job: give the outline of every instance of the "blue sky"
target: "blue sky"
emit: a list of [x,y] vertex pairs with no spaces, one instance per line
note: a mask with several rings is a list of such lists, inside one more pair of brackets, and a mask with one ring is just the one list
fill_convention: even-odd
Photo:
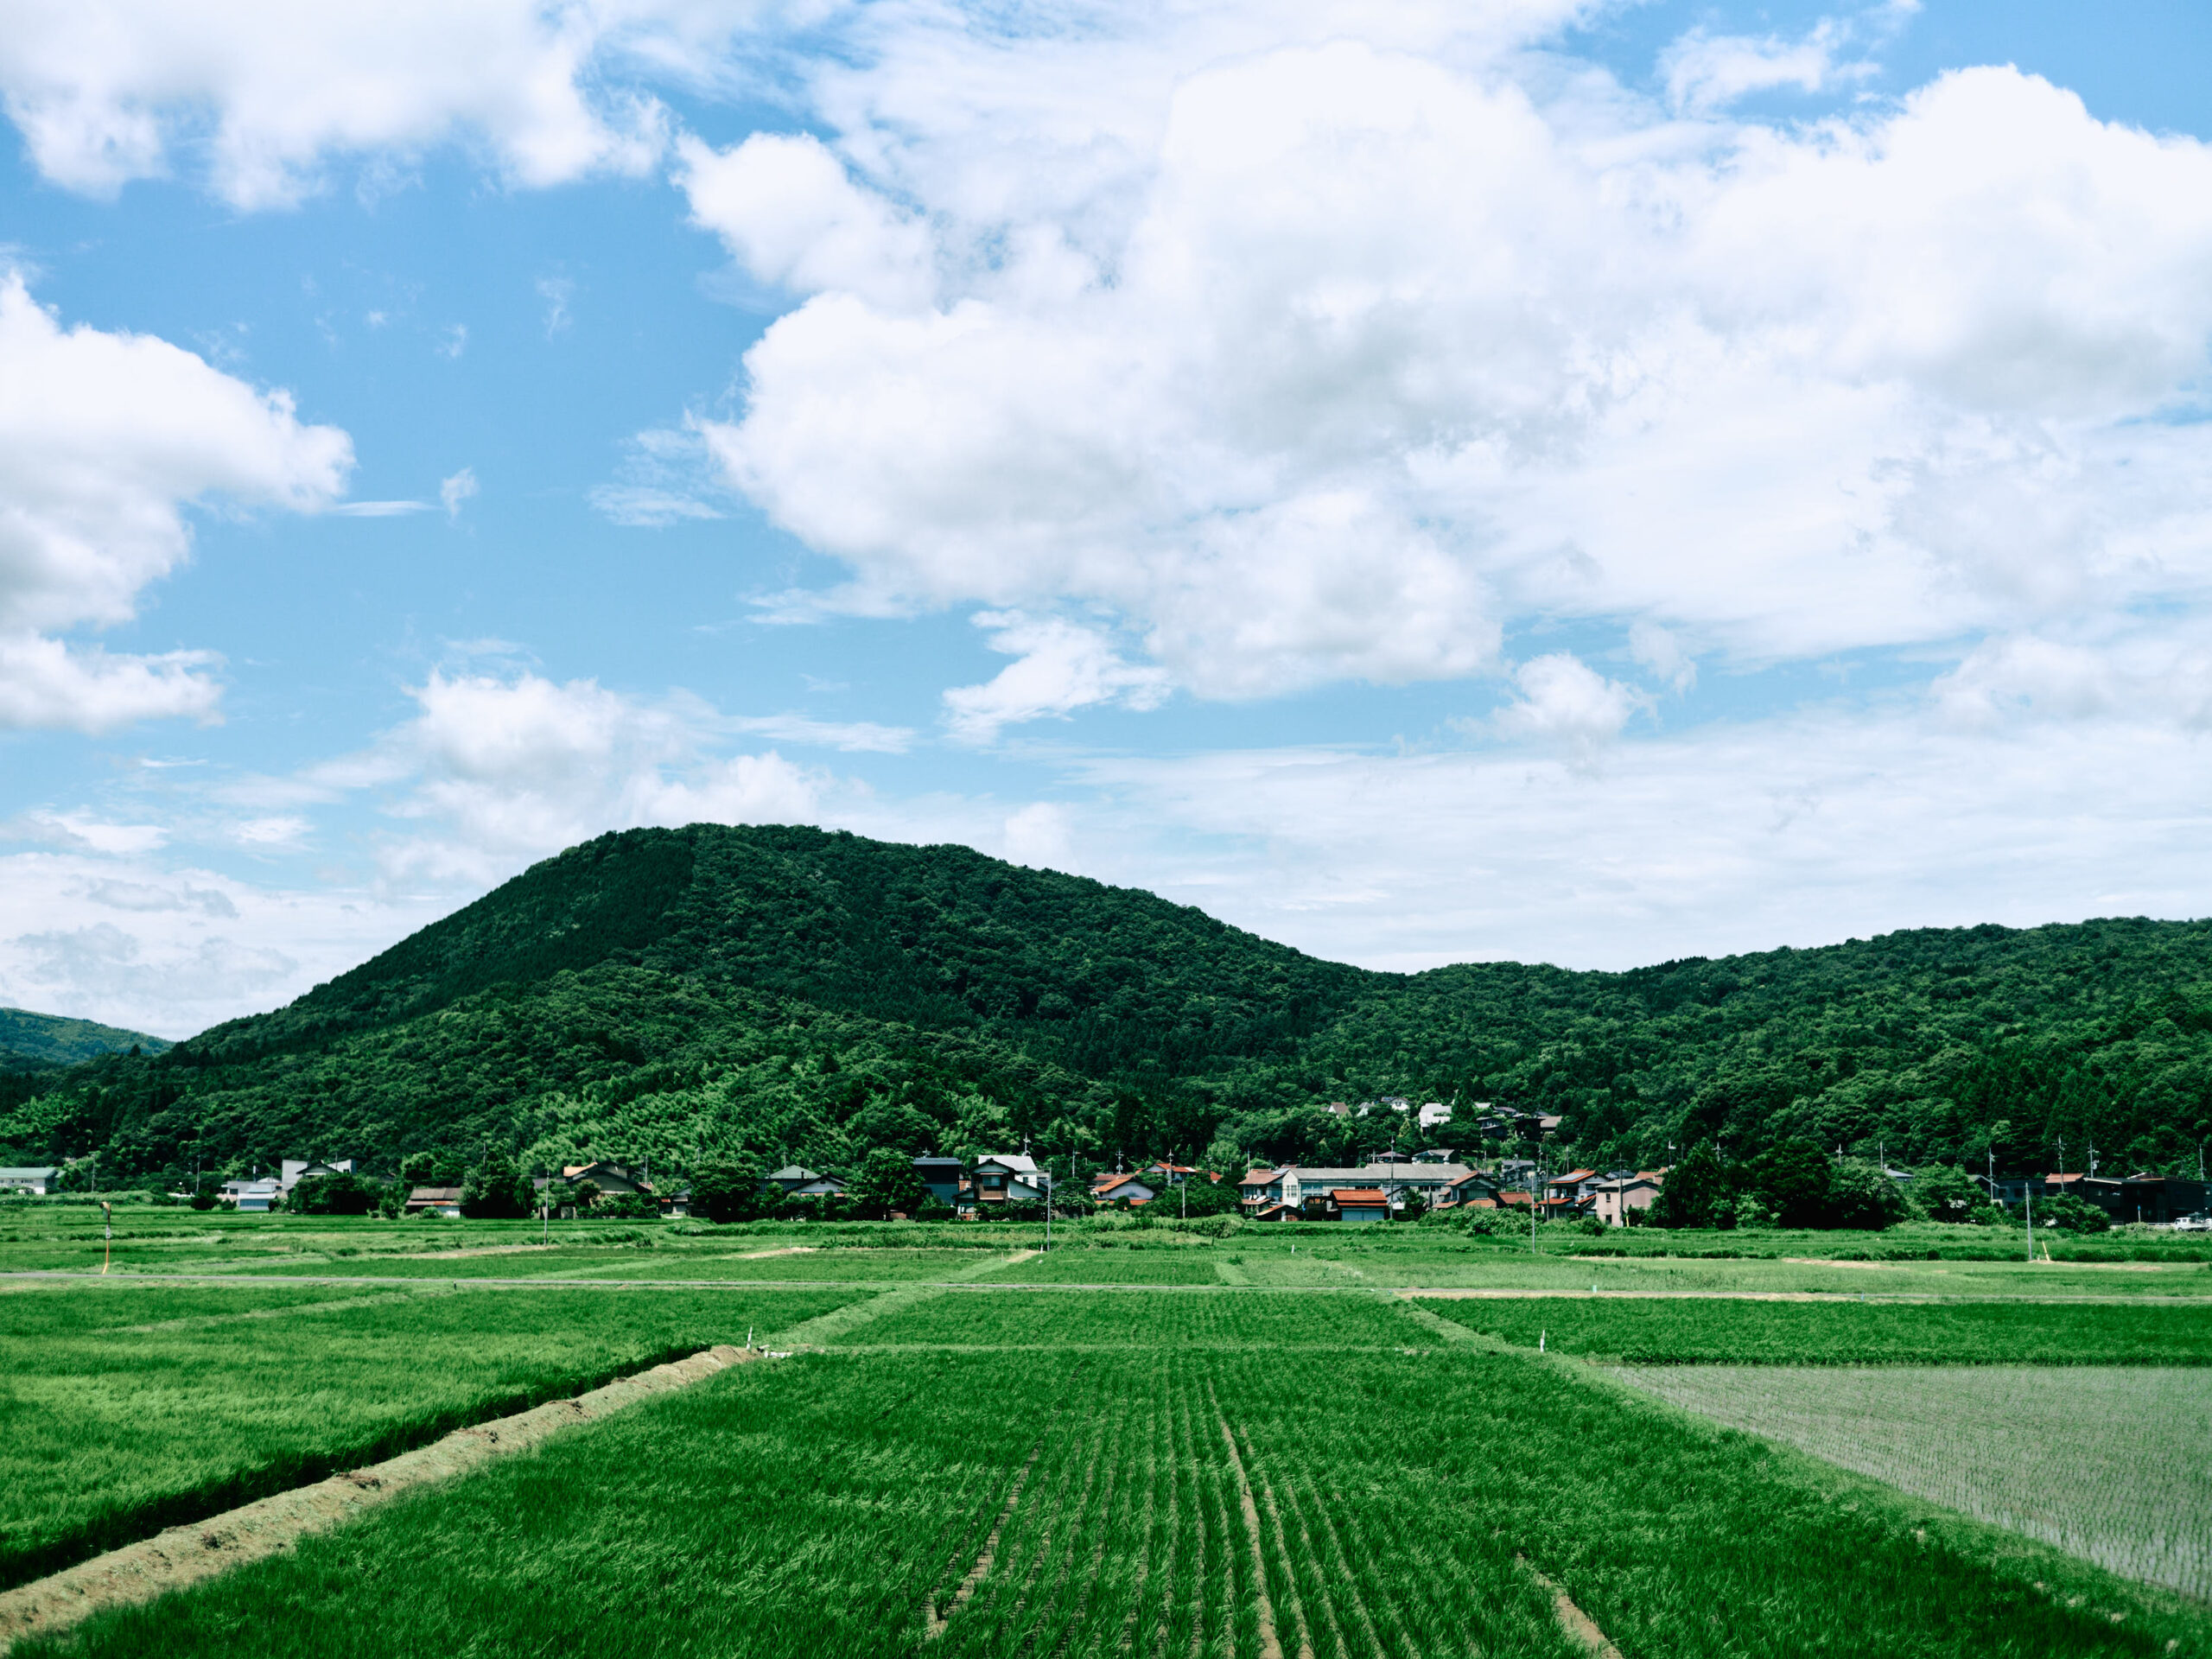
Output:
[[1,4],[0,92],[13,125],[0,181],[0,1001],[181,1033],[287,999],[577,838],[632,823],[795,819],[985,851],[1154,889],[1318,953],[1398,969],[1501,956],[1607,967],[1936,925],[2205,911],[2202,730],[2212,721],[2212,531],[2203,367],[2212,334],[2212,18],[2202,7],[1586,5],[1164,6],[336,4],[277,20],[224,4],[19,9]]

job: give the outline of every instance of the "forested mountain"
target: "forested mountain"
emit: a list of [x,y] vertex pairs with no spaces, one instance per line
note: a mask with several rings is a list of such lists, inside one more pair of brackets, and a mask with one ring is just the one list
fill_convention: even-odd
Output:
[[1144,893],[1007,865],[959,847],[913,848],[799,828],[698,826],[606,836],[550,861],[280,1011],[219,1026],[164,1053],[110,1055],[59,1075],[0,1116],[0,1159],[81,1157],[142,1177],[304,1155],[362,1156],[379,1168],[424,1152],[458,1166],[496,1147],[535,1161],[648,1156],[664,1167],[728,1156],[838,1166],[874,1146],[966,1151],[1028,1139],[1037,1151],[1101,1157],[1190,1147],[1223,1166],[1247,1158],[1348,1159],[1381,1146],[1402,1119],[1332,1116],[1323,1104],[1390,1094],[1560,1113],[1564,1152],[1594,1161],[1648,1163],[1703,1138],[1740,1157],[1793,1135],[1902,1160],[2050,1164],[2063,1136],[2072,1164],[2094,1135],[2101,1163],[2193,1168],[2212,1109],[2212,924],[2117,920],[2029,930],[1935,931],[1606,975],[1501,963],[1388,976],[1319,961]]
[[149,1053],[160,1053],[171,1046],[161,1039],[91,1021],[0,1007],[0,1068],[23,1070],[67,1066],[106,1054],[126,1052],[136,1046]]

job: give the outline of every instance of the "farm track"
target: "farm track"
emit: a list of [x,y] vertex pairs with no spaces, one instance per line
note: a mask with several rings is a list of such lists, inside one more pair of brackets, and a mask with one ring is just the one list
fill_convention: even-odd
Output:
[[152,1284],[207,1284],[260,1287],[337,1286],[457,1290],[704,1290],[926,1288],[963,1294],[1063,1292],[1243,1297],[1294,1295],[1413,1300],[1540,1300],[1621,1301],[1709,1300],[1854,1305],[1976,1305],[2167,1306],[2212,1303],[2212,1274],[2204,1289],[2157,1297],[2142,1295],[1726,1291],[1722,1290],[1580,1290],[1567,1288],[1384,1287],[1370,1285],[1291,1286],[870,1279],[588,1279],[571,1277],[409,1279],[369,1274],[272,1274],[124,1272],[105,1275],[87,1269],[17,1269],[0,1272],[0,1292],[57,1281],[141,1287]]
[[1624,1659],[1620,1650],[1573,1601],[1565,1589],[1526,1561],[1525,1558],[1516,1557],[1532,1580],[1553,1599],[1554,1613],[1562,1629],[1594,1659]]
[[1260,1515],[1249,1475],[1227,1418],[1209,1385],[1208,1398],[1216,1415],[1237,1484],[1241,1510],[1249,1543],[1262,1659],[1283,1659],[1283,1650],[1279,1637],[1271,1596],[1267,1586],[1265,1548]]
[[531,1449],[561,1430],[597,1421],[641,1401],[696,1383],[737,1364],[764,1357],[759,1351],[721,1346],[634,1374],[577,1396],[456,1431],[428,1446],[251,1503],[205,1521],[182,1525],[0,1594],[0,1641],[58,1633],[107,1608],[139,1604],[290,1548],[301,1536],[331,1529],[408,1491],[464,1474],[499,1456]]

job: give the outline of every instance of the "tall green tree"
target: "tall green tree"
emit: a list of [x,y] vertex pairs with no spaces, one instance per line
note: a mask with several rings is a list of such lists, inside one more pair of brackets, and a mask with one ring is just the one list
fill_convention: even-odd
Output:
[[909,1154],[893,1147],[879,1147],[868,1153],[849,1187],[847,1195],[855,1211],[865,1218],[883,1219],[895,1212],[912,1217],[930,1195]]
[[719,1162],[708,1165],[695,1174],[690,1183],[692,1214],[716,1224],[726,1224],[760,1218],[768,1213],[772,1203],[758,1167],[748,1163]]
[[1664,1228],[1705,1228],[1733,1224],[1732,1205],[1738,1185],[1710,1141],[1700,1141],[1690,1147],[1669,1173],[1649,1213],[1649,1225]]
[[465,1183],[460,1206],[464,1216],[477,1218],[518,1218],[530,1214],[534,1205],[535,1190],[530,1179],[520,1173],[512,1157],[496,1151],[486,1154]]

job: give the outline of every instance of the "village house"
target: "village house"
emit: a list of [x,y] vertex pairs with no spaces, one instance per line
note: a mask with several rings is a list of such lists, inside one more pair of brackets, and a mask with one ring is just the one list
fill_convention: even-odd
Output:
[[1663,1185],[1664,1171],[1638,1172],[1615,1172],[1589,1186],[1590,1213],[1608,1226],[1627,1225],[1630,1214],[1649,1211]]
[[561,1179],[575,1187],[588,1180],[593,1183],[602,1195],[629,1194],[650,1195],[653,1190],[648,1182],[623,1165],[602,1160],[563,1167]]
[[19,1166],[0,1168],[0,1192],[10,1192],[44,1197],[54,1191],[59,1173],[58,1166]]
[[459,1218],[463,1190],[461,1186],[421,1185],[412,1188],[404,1205],[404,1213],[410,1216],[432,1215],[452,1218]]
[[1048,1190],[1048,1179],[1027,1154],[986,1155],[976,1160],[972,1172],[970,1201],[981,1205],[1044,1202]]
[[932,1198],[949,1205],[958,1204],[965,1171],[963,1160],[955,1157],[927,1155],[912,1159],[913,1166],[924,1186]]
[[1427,1207],[1436,1207],[1452,1185],[1473,1173],[1461,1165],[1408,1160],[1370,1162],[1357,1167],[1326,1168],[1291,1166],[1274,1170],[1249,1170],[1238,1181],[1240,1198],[1248,1213],[1273,1204],[1281,1204],[1317,1215],[1330,1213],[1329,1192],[1338,1187],[1382,1190],[1394,1211],[1402,1207],[1408,1194],[1417,1194]]
[[764,1178],[764,1185],[772,1185],[787,1195],[807,1197],[842,1196],[847,1187],[842,1178],[793,1165],[772,1172]]
[[1158,1189],[1150,1185],[1139,1174],[1101,1174],[1092,1184],[1091,1193],[1094,1201],[1103,1205],[1125,1204],[1135,1205],[1149,1203],[1159,1196]]
[[1452,1209],[1464,1206],[1496,1207],[1501,1189],[1496,1179],[1480,1173],[1470,1173],[1448,1184],[1433,1205],[1439,1209]]
[[251,1179],[235,1179],[223,1183],[220,1190],[222,1198],[230,1201],[237,1211],[243,1212],[269,1212],[274,1203],[283,1196],[283,1189],[280,1179],[276,1177],[262,1177]]
[[354,1173],[356,1160],[350,1159],[328,1162],[309,1160],[287,1159],[281,1160],[278,1179],[282,1192],[287,1197],[302,1179]]
[[1328,1193],[1331,1206],[1337,1218],[1342,1222],[1363,1224],[1387,1220],[1390,1200],[1380,1187],[1350,1188],[1332,1188]]

